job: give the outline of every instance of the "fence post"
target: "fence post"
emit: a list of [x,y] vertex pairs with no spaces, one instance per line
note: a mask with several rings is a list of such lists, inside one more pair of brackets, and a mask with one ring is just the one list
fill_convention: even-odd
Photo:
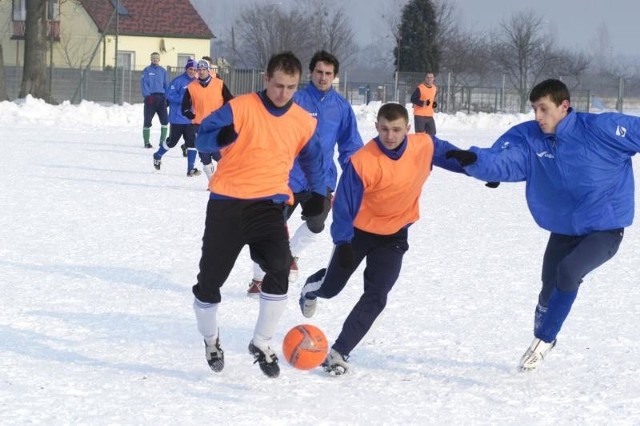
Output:
[[619,80],[618,91],[618,95],[616,105],[616,110],[621,113],[623,112],[624,92],[624,78],[620,76]]

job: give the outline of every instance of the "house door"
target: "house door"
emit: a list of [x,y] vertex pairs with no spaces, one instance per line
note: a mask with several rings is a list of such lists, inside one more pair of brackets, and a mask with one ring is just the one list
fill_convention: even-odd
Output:
[[117,59],[118,68],[117,73],[119,76],[117,83],[120,87],[120,101],[131,103],[133,96],[133,72],[135,57],[135,52],[129,51],[122,51],[118,50]]

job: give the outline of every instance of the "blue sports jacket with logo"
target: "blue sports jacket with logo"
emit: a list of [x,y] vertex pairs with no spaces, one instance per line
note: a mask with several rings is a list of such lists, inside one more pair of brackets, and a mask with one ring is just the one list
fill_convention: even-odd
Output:
[[618,113],[578,113],[569,108],[568,114],[558,125],[555,134],[544,134],[536,121],[530,121],[514,126],[497,140],[491,148],[471,148],[478,156],[477,163],[464,168],[468,174],[482,180],[515,182],[526,181],[526,198],[531,214],[539,226],[552,232],[565,235],[584,235],[592,232],[626,227],[632,223],[634,214],[634,182],[631,157],[640,151],[640,118]]
[[[310,81],[307,86],[294,94],[294,101],[318,120],[316,135],[320,142],[326,168],[326,185],[331,191],[335,190],[337,179],[337,170],[334,160],[335,147],[338,146],[338,161],[343,170],[351,155],[362,147],[363,143],[358,131],[356,118],[350,103],[332,88],[327,93],[321,92]],[[290,173],[289,184],[294,193],[310,190],[308,183],[297,159]]]

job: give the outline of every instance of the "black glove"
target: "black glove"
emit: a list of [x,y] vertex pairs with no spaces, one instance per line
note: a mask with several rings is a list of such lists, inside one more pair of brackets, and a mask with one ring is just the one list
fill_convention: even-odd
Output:
[[477,160],[477,155],[473,152],[465,150],[451,150],[446,152],[446,158],[448,159],[453,158],[457,160],[462,167],[465,167],[474,164]]
[[437,102],[434,101],[432,106],[434,110],[435,109],[437,108]]
[[306,218],[317,216],[321,214],[324,210],[325,206],[325,202],[327,201],[327,197],[316,192],[312,192],[310,197],[307,201],[302,204],[302,208],[301,215]]
[[485,183],[485,186],[489,188],[497,188],[500,184],[500,182],[497,182],[492,181]]
[[353,270],[355,267],[355,263],[353,249],[351,243],[345,243],[337,246],[336,251],[337,256],[339,265],[343,268],[347,270]]
[[185,110],[184,112],[183,110],[183,115],[187,118],[192,120],[195,119],[196,115],[190,110]]
[[226,146],[230,144],[236,140],[238,135],[235,130],[233,123],[224,127],[220,129],[217,138],[217,142],[218,146],[222,147]]
[[424,104],[424,106],[429,106],[431,102],[429,99],[427,99]]

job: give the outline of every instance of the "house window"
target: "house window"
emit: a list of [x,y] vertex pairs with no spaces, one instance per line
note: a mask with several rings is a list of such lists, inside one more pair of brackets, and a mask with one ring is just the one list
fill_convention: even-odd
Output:
[[47,3],[47,20],[52,21],[59,21],[60,12],[59,8],[60,10],[59,0],[48,0]]
[[26,21],[26,0],[13,0],[12,4],[13,10],[13,21]]
[[[47,0],[46,5],[46,11],[47,37],[58,42],[60,39],[60,0]],[[11,38],[20,40],[24,39],[26,30],[26,17],[27,13],[26,6],[27,0],[12,0],[13,34]]]
[[122,51],[118,50],[117,59],[118,67],[122,68],[127,71],[129,71],[133,69],[134,62],[135,58],[135,52],[129,51]]
[[179,53],[177,57],[177,63],[178,69],[184,70],[184,66],[185,67],[188,60],[195,57],[195,55],[193,54],[189,54]]
[[[13,17],[13,21],[26,21],[26,0],[12,0]],[[60,0],[48,0],[46,5],[47,9],[47,21],[59,21],[60,7]]]

